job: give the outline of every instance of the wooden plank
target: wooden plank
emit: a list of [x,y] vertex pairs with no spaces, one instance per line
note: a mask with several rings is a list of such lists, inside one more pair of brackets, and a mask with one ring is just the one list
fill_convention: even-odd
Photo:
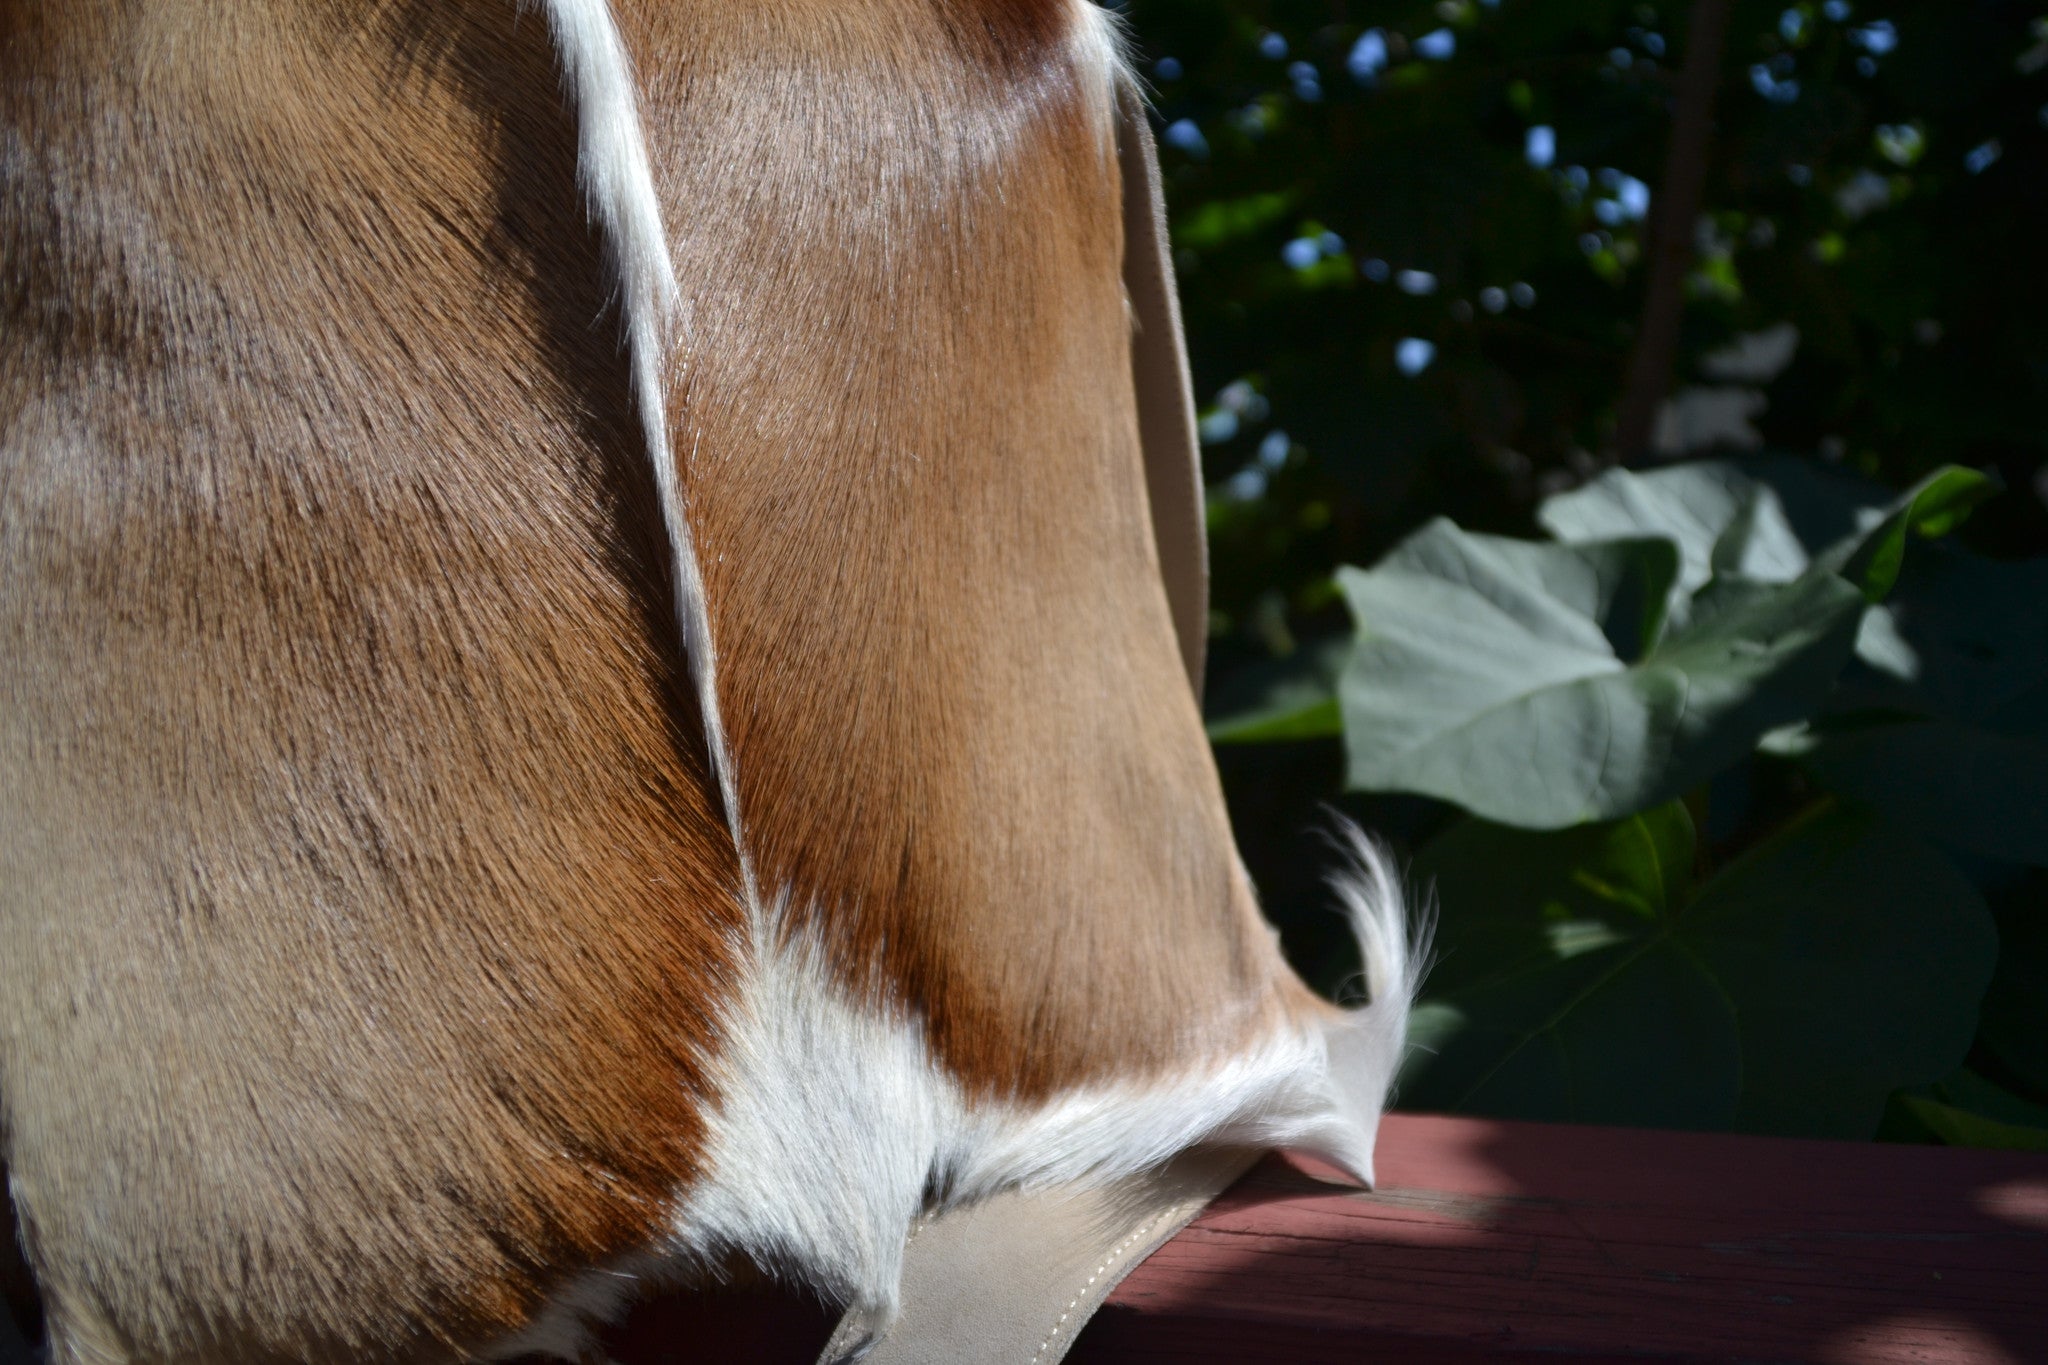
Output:
[[[1381,1192],[1369,1195],[1316,1183],[1299,1163],[1268,1159],[1122,1284],[1067,1358],[1077,1365],[1159,1362],[1477,1362],[1539,1357],[1552,1361],[1822,1362],[1826,1365],[2048,1362],[2048,1156],[1850,1144],[1390,1115],[1380,1137]],[[741,1295],[672,1297],[641,1307],[606,1343],[621,1365],[733,1359],[808,1365],[829,1333],[833,1314],[813,1301],[756,1287]]]
[[1334,1190],[1278,1158],[1262,1164],[1124,1282],[1069,1356],[1072,1361],[1330,1360],[1475,1361],[1537,1356],[1592,1360],[1888,1362],[2048,1362],[2048,1158],[2033,1155],[1399,1116],[1389,1117],[1381,1139],[1379,1194]]

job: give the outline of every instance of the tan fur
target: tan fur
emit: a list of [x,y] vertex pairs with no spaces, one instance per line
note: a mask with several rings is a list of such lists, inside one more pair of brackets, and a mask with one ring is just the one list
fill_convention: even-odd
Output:
[[1085,87],[1072,4],[694,0],[620,7],[645,87],[647,125],[689,319],[670,406],[705,574],[745,840],[762,890],[826,917],[848,978],[922,1011],[940,1057],[975,1092],[1034,1096],[1108,1073],[1135,1074],[1243,1035],[1245,1007],[1275,1002],[1285,979],[1238,868],[1215,774],[1178,653],[1149,525],[1135,417],[1108,90]]
[[[743,913],[740,875],[677,646],[661,525],[544,23],[507,5],[239,0],[233,7],[96,5],[0,5],[0,1140],[52,1320],[79,1360],[338,1361],[449,1358],[513,1329],[577,1272],[650,1247],[693,1178]],[[1133,410],[1117,165],[1065,0],[620,0],[685,307],[666,400],[708,596],[745,842],[760,887],[810,915],[849,985],[924,1022],[940,1060],[974,1095],[1031,1099],[1228,1050],[1283,1005],[1308,1010],[1251,907],[1159,580]]]
[[0,1090],[21,1213],[56,1324],[107,1359],[354,1361],[486,1341],[520,1319],[573,1268],[651,1238],[696,1158],[704,1044],[738,914],[732,853],[705,790],[701,742],[674,649],[660,532],[574,172],[574,140],[542,24],[499,7],[244,4],[231,7],[53,5],[6,12],[0,405]]

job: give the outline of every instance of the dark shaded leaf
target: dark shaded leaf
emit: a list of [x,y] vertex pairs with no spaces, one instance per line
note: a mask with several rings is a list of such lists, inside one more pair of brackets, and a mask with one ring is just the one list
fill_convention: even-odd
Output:
[[1947,844],[1998,859],[2048,867],[2048,739],[2002,733],[1938,717],[1818,731],[1799,759],[1821,785],[1879,810],[1904,825]]
[[1883,601],[1891,592],[1903,567],[1908,534],[1930,539],[1947,533],[1964,520],[1972,508],[2002,490],[1999,481],[1977,471],[1947,465],[1931,474],[1908,492],[1878,526],[1860,539],[1846,554],[1841,572],[1864,591],[1866,598],[1873,603]]
[[1996,945],[1989,914],[1976,892],[1939,854],[1867,815],[1826,807],[1761,846],[1694,893],[1688,887],[1693,832],[1675,804],[1626,821],[1546,836],[1467,820],[1422,851],[1414,870],[1437,883],[1442,957],[1419,1015],[1418,1047],[1403,1078],[1403,1103],[1504,1116],[1862,1137],[1873,1133],[1891,1092],[1953,1071],[1969,1046]]
[[2006,565],[1940,547],[1930,547],[1908,563],[1886,608],[1871,613],[1862,633],[1858,661],[1824,715],[1809,728],[1772,738],[1771,750],[1798,759],[1817,781],[1947,845],[2004,860],[2048,866],[2048,559]]
[[1726,990],[1743,1025],[1744,1085],[1737,1126],[1753,1131],[1862,1138],[1872,1134],[1891,1090],[1951,1071],[1968,1051],[1996,954],[1996,933],[1980,894],[1945,858],[1883,821],[1836,807],[1794,824],[1715,877],[1682,918],[1681,936]]
[[2028,1103],[1967,1068],[1937,1084],[1896,1094],[1892,1103],[1929,1136],[1952,1146],[2048,1152],[2048,1106]]
[[2000,960],[1980,1013],[1979,1044],[1988,1055],[1988,1063],[2001,1071],[2009,1084],[2027,1091],[2036,1099],[2048,1100],[2048,872],[2037,871],[2017,884],[2000,914]]

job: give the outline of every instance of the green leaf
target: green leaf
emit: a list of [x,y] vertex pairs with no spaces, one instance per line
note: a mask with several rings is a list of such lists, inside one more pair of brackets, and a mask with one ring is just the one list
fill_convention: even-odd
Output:
[[1282,191],[1255,194],[1236,199],[1210,201],[1175,224],[1172,234],[1175,245],[1202,250],[1212,249],[1255,234],[1287,217],[1293,203],[1293,196]]
[[1902,497],[1800,458],[1769,457],[1742,462],[1704,461],[1643,473],[1614,468],[1578,489],[1547,499],[1537,511],[1540,524],[1564,542],[1653,534],[1671,537],[1681,552],[1680,596],[1692,594],[1718,574],[1770,582],[1789,582],[1820,564],[1845,575],[1873,602],[1883,600],[1898,578],[1909,533],[1927,538],[1946,534],[2003,486],[1994,476],[1956,466],[1942,466]]
[[1936,471],[1905,495],[1880,504],[1874,487],[1803,462],[1779,460],[1738,463],[1713,461],[1639,474],[1618,469],[1543,505],[1541,518],[1554,533],[1566,536],[1652,530],[1673,536],[1683,561],[1673,615],[1682,621],[1712,612],[1728,597],[1753,598],[1756,581],[1779,582],[1825,570],[1839,573],[1873,603],[1893,596],[1891,605],[1868,612],[1859,629],[1857,652],[1867,674],[1892,679],[1886,687],[1851,686],[1830,710],[1879,707],[1896,726],[1854,714],[1797,734],[1775,735],[1765,747],[1800,758],[1817,781],[1944,842],[1997,857],[2038,863],[2048,848],[2048,724],[2037,738],[2015,737],[2011,726],[1992,727],[1934,694],[1965,680],[1976,691],[2022,688],[2048,674],[2048,634],[2031,599],[2048,599],[2048,580],[2021,566],[1991,568],[1948,552],[1907,573],[1907,540],[1947,532],[2000,487],[1995,478],[1953,466]]
[[1681,464],[1642,473],[1621,469],[1608,470],[1578,489],[1547,498],[1538,509],[1538,521],[1554,536],[1567,543],[1648,535],[1666,536],[1678,547],[1682,567],[1674,591],[1680,605],[1717,575],[1774,583],[1790,582],[1806,574],[1821,551],[1871,529],[1895,496],[1881,487],[1797,457],[1771,456],[1742,461],[1710,460]]
[[2036,874],[2033,884],[2035,903],[2015,913],[2009,911],[2001,920],[1999,961],[1980,1013],[1978,1043],[2014,1083],[2025,1086],[2037,1097],[2048,1097],[2048,1020],[2044,1020],[2044,1001],[2048,1001],[2048,914],[2041,913],[2044,904],[2039,894],[2048,887],[2048,875]]
[[1437,879],[1440,960],[1419,1015],[1428,1025],[1402,1077],[1403,1104],[1501,1116],[1858,1137],[1871,1135],[1893,1090],[1952,1072],[1968,1048],[1996,946],[1989,914],[1974,889],[1936,852],[1865,814],[1826,807],[1768,841],[1695,892],[1688,887],[1692,827],[1673,805],[1630,820],[1548,836],[1467,820],[1421,852],[1415,872]]
[[2027,1102],[1967,1068],[1934,1085],[1896,1095],[1893,1103],[1907,1112],[1930,1135],[1949,1145],[2027,1151],[2048,1151],[2048,1107]]
[[1619,822],[1539,834],[1473,820],[1462,821],[1421,851],[1411,875],[1433,883],[1441,910],[1431,1001],[1416,1009],[1416,1045],[1401,1087],[1404,1104],[1533,1118],[1717,1129],[1732,1122],[1739,1096],[1741,1039],[1723,992],[1665,935],[1690,878],[1694,831],[1683,805],[1675,802]]
[[1908,533],[1930,538],[1944,534],[1962,522],[1976,505],[2001,491],[2002,483],[1986,474],[1956,466],[1946,466],[1934,472],[1909,491],[1877,527],[1847,549],[1841,573],[1862,589],[1868,601],[1881,602],[1890,594],[1901,573]]
[[1259,743],[1336,737],[1341,731],[1341,718],[1335,693],[1336,679],[1351,648],[1349,637],[1302,647],[1289,658],[1255,666],[1225,680],[1217,689],[1213,705],[1223,714],[1207,723],[1207,732],[1212,743]]
[[2040,699],[2048,680],[2048,558],[2014,562],[1992,561],[1945,546],[1930,546],[1909,563],[1885,610],[1872,616],[1883,620],[1890,637],[1882,649],[1862,649],[1863,664],[1850,678],[1839,710],[1886,708],[1981,723],[2012,732],[2048,733],[2048,709]]
[[2048,738],[2002,733],[1944,718],[1911,718],[1900,721],[1811,731],[1800,757],[1803,766],[1821,785],[1879,810],[1904,825],[1947,844],[2002,860],[2048,867]]
[[1258,743],[1334,737],[1341,733],[1341,717],[1335,696],[1325,696],[1293,704],[1284,704],[1267,713],[1235,717],[1209,724],[1208,735],[1213,743]]
[[1485,992],[1430,1004],[1440,1010],[1430,1040],[1435,1055],[1416,1048],[1400,1083],[1400,1101],[1405,1107],[1542,1120],[1714,1130],[1727,1128],[1735,1118],[1743,1075],[1736,1014],[1707,972],[1668,939],[1620,943],[1499,977]]
[[1997,952],[1996,930],[1981,896],[1946,858],[1880,819],[1841,807],[1825,809],[1772,838],[1713,879],[1683,917],[1683,937],[1728,993],[1743,1024],[1744,1084],[1737,1126],[1753,1131],[1861,1138],[1872,1134],[1891,1090],[1952,1071],[1968,1050]]
[[1438,897],[1456,913],[1439,932],[1440,964],[1432,973],[1432,984],[1453,987],[1490,967],[1472,960],[1475,946],[1457,938],[1461,926],[1483,921],[1490,926],[1482,937],[1497,942],[1506,924],[1526,924],[1533,944],[1548,926],[1620,914],[1655,919],[1677,910],[1687,897],[1697,839],[1687,807],[1675,801],[1618,821],[1549,832],[1522,830],[1474,819],[1461,820],[1429,843],[1417,856],[1410,871],[1417,882],[1434,885]]
[[1798,760],[1817,782],[1946,844],[2001,860],[2048,866],[2048,559],[2004,564],[1941,546],[1931,546],[1908,563],[1886,607],[1869,613],[1859,643],[1860,663],[1848,672],[1827,710],[1810,728],[1773,737],[1767,748]]
[[1815,574],[1788,585],[1727,585],[1685,629],[1667,629],[1662,611],[1679,564],[1669,541],[1639,540],[1560,546],[1473,535],[1439,520],[1411,537],[1371,571],[1343,568],[1338,575],[1359,628],[1359,643],[1339,682],[1352,788],[1414,792],[1453,801],[1486,818],[1533,828],[1554,828],[1631,813],[1668,800],[1746,754],[1763,733],[1810,713],[1831,686],[1853,645],[1862,596],[1833,574]]
[[2018,1125],[1996,1120],[1929,1097],[1909,1093],[1900,1096],[1899,1102],[1934,1136],[1950,1146],[2048,1152],[2048,1113],[2044,1113],[2042,1125]]

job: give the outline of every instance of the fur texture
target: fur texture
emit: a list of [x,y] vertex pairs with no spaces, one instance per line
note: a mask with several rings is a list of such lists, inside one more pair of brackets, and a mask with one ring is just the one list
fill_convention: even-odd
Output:
[[688,354],[669,379],[668,408],[720,662],[717,691],[757,884],[818,934],[851,996],[921,1017],[937,1061],[978,1096],[1038,1099],[1107,1075],[1142,1077],[1229,1049],[1306,999],[1274,951],[1235,857],[1220,789],[1180,658],[1153,542],[1133,396],[1117,160],[1106,155],[1116,66],[1104,23],[1074,0],[934,6],[921,0],[744,4],[620,4],[690,333]]
[[705,1177],[679,1211],[675,1244],[689,1258],[715,1262],[726,1252],[739,1252],[853,1306],[882,1331],[894,1314],[903,1245],[912,1221],[927,1210],[1013,1188],[1113,1181],[1199,1144],[1304,1150],[1334,1161],[1370,1187],[1379,1107],[1403,1055],[1407,1012],[1420,968],[1399,886],[1380,851],[1352,832],[1356,871],[1338,880],[1365,959],[1372,998],[1357,1009],[1295,1019],[1247,1037],[1240,1049],[1211,1063],[1192,1062],[1143,1079],[1085,1083],[1039,1104],[977,1099],[937,1063],[914,1017],[872,1009],[835,980],[827,948],[807,929],[788,932],[789,916],[759,925],[720,1066],[721,1109],[711,1122]]
[[1404,1054],[1407,1015],[1427,954],[1427,920],[1412,918],[1386,854],[1348,824],[1341,831],[1349,865],[1332,882],[1359,942],[1369,998],[1358,1007],[1282,1024],[1218,1063],[1188,1066],[1142,1082],[1084,1085],[1042,1105],[977,1101],[935,1061],[915,1018],[875,1010],[845,993],[823,944],[780,911],[756,923],[720,1066],[721,1108],[712,1121],[704,1176],[682,1204],[662,1253],[586,1275],[528,1330],[498,1345],[494,1359],[541,1351],[575,1357],[585,1321],[607,1317],[647,1279],[659,1281],[742,1257],[851,1307],[877,1335],[895,1316],[904,1245],[913,1222],[928,1212],[1009,1189],[1112,1182],[1201,1144],[1308,1152],[1333,1162],[1370,1189],[1380,1107]]
[[675,636],[665,534],[608,296],[605,247],[577,191],[578,127],[555,96],[557,59],[545,25],[509,7],[250,2],[215,23],[176,6],[0,6],[0,1098],[0,1141],[62,1361],[335,1362],[456,1359],[518,1327],[577,1270],[656,1241],[699,1163],[711,1044],[744,921],[740,881]]
[[669,543],[671,576],[682,646],[695,682],[704,732],[749,902],[758,900],[741,830],[737,797],[716,690],[716,654],[706,607],[703,581],[671,448],[665,396],[676,336],[689,330],[678,314],[683,297],[674,273],[645,142],[630,63],[607,0],[536,0],[547,16],[562,72],[564,91],[578,127],[578,178],[592,213],[602,228],[617,292],[637,414]]
[[1367,846],[1350,893],[1373,1000],[1349,1014],[1315,1000],[1282,964],[1238,861],[1161,583],[1134,413],[1111,20],[1081,0],[551,0],[540,6],[249,0],[229,22],[85,1],[0,9],[0,1150],[62,1362],[428,1361],[580,1349],[581,1326],[644,1282],[753,1258],[889,1320],[903,1238],[920,1210],[1013,1185],[1116,1178],[1198,1142],[1307,1147],[1369,1179],[1378,1108],[1399,1053],[1414,968],[1394,881]]

